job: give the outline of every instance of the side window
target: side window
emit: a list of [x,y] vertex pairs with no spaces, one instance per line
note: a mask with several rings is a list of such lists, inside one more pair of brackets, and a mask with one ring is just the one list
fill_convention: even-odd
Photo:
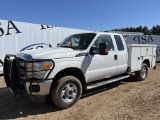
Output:
[[112,51],[114,50],[114,47],[111,36],[109,35],[100,35],[94,43],[93,46],[96,46],[94,47],[99,48],[99,43],[106,43],[108,47],[109,50]]
[[120,51],[124,50],[124,46],[121,38],[119,35],[114,35],[115,40],[117,45],[118,50]]

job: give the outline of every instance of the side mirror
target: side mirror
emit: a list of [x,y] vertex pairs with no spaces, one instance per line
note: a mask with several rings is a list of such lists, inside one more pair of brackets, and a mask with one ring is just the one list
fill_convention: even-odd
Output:
[[99,54],[102,55],[108,55],[109,51],[106,43],[100,43],[99,46]]
[[99,52],[98,48],[97,48],[94,46],[92,46],[90,50],[90,54],[92,55],[99,54]]
[[59,46],[59,43],[56,45]]

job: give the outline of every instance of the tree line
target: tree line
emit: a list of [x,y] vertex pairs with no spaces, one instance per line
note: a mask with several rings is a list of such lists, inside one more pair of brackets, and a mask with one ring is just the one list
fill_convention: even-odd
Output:
[[141,27],[143,26],[135,27],[130,27],[117,29],[113,29],[110,31],[118,31],[131,32],[142,32],[146,35],[160,35],[160,25],[155,25],[157,26],[153,26],[150,30],[147,26]]

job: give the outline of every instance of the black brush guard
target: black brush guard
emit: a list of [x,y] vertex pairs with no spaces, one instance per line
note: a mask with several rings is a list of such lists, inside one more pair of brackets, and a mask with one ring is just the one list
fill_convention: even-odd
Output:
[[[6,84],[6,86],[11,88],[13,93],[16,94],[20,94],[25,93],[25,88],[24,83],[29,81],[31,86],[33,81],[35,82],[36,80],[37,82],[40,81],[44,81],[44,79],[28,78],[27,76],[27,72],[32,72],[33,75],[34,73],[35,72],[39,72],[37,71],[27,71],[26,69],[22,71],[21,70],[20,62],[21,63],[25,63],[24,64],[26,67],[26,63],[32,63],[32,67],[33,65],[33,63],[36,62],[50,61],[53,62],[53,61],[49,59],[50,60],[39,60],[27,61],[24,59],[20,59],[15,56],[16,55],[7,54],[4,60],[4,69],[3,67],[4,73],[4,77]],[[45,78],[46,81],[47,79],[47,78],[53,69],[53,66],[52,69],[48,69],[49,71],[48,75]],[[23,75],[25,73],[26,76],[25,79],[22,79],[22,73],[23,71]],[[45,70],[38,70],[41,71],[47,71]],[[32,94],[31,92],[30,94]],[[53,64],[54,66],[54,63]]]
[[3,63],[1,59],[0,60],[0,67],[2,67],[4,63]]
[[[19,79],[18,78],[18,70],[16,64],[16,60],[17,60],[15,55],[6,55],[5,59],[4,60],[4,69],[3,67],[4,73],[4,77],[7,87],[10,87],[12,90],[14,94],[18,94],[22,93],[23,87],[20,83]],[[15,59],[10,59],[12,57]]]

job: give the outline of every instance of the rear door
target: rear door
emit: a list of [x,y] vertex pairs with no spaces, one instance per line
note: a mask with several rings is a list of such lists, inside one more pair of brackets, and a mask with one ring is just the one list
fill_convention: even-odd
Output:
[[124,73],[125,73],[126,69],[127,71],[128,63],[128,54],[125,41],[124,40],[122,37],[123,36],[118,35],[114,35],[114,38],[116,42],[117,48],[117,60],[118,64],[117,62],[118,66],[117,71],[117,75]]

